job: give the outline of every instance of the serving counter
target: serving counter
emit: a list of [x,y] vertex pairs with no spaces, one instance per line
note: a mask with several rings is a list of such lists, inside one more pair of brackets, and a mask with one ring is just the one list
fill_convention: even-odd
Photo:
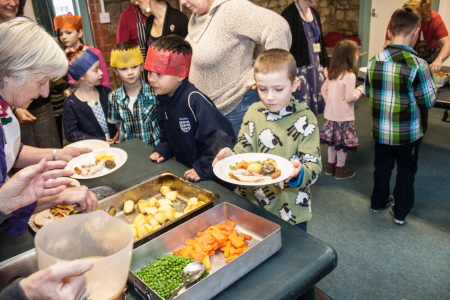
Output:
[[[304,299],[314,299],[314,285],[337,267],[337,255],[334,249],[321,241],[291,225],[261,208],[243,199],[231,191],[212,181],[202,181],[197,184],[220,195],[219,199],[215,201],[215,205],[225,202],[230,203],[269,220],[281,226],[282,247],[279,251],[212,299],[262,299],[296,299],[302,295],[306,295]],[[128,160],[120,169],[106,176],[88,180],[80,180],[81,183],[91,188],[99,186],[108,186],[118,191],[122,190],[153,176],[165,171],[169,171],[182,177],[187,168],[175,160],[169,160],[159,164],[152,162],[149,158],[153,148],[139,140],[132,140],[113,146],[125,150],[128,154]],[[34,233],[29,229],[23,236],[13,236],[0,232],[0,262],[33,248]],[[127,299],[141,299],[132,286],[128,285]]]

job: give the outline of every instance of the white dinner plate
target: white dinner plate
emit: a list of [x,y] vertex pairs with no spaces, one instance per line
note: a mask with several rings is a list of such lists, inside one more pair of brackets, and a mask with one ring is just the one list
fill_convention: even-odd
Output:
[[101,177],[108,174],[113,172],[120,168],[127,160],[127,154],[124,150],[117,148],[103,148],[101,149],[96,149],[89,153],[86,153],[72,159],[68,164],[65,169],[74,170],[75,167],[79,167],[83,165],[92,164],[96,161],[95,157],[100,151],[106,151],[107,156],[114,155],[114,161],[117,166],[112,169],[105,168],[99,172],[94,175],[90,176],[82,176],[76,173],[70,177],[80,179],[89,179]]
[[67,147],[86,148],[92,149],[93,150],[105,148],[109,148],[111,146],[106,142],[101,140],[93,139],[87,139],[89,140],[84,140],[72,143],[66,146]]
[[[213,169],[215,175],[222,180],[230,183],[238,185],[253,186],[260,186],[269,184],[273,184],[284,180],[290,176],[294,170],[292,163],[288,160],[282,157],[275,155],[271,154],[257,153],[246,153],[244,154],[232,155],[221,160],[216,163]],[[234,166],[235,164],[244,160],[247,161],[263,161],[269,158],[273,158],[276,162],[279,170],[280,168],[281,174],[279,177],[261,182],[243,182],[233,179],[229,178],[229,172],[231,171],[230,166]]]

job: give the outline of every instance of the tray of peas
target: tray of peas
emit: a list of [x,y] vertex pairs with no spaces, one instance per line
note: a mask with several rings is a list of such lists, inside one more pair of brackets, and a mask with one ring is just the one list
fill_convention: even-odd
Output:
[[232,260],[226,259],[223,251],[215,251],[215,254],[209,257],[207,270],[200,279],[184,288],[179,292],[175,300],[208,299],[212,298],[267,259],[279,250],[282,244],[280,226],[268,220],[228,203],[222,203],[191,219],[169,231],[134,249],[128,277],[128,281],[143,299],[162,300],[167,298],[181,282],[181,271],[188,263],[195,261],[190,257],[172,254],[177,249],[182,248],[187,240],[195,239],[199,233],[215,225],[229,220],[236,224],[235,228],[238,232],[253,237],[248,242],[246,251]]

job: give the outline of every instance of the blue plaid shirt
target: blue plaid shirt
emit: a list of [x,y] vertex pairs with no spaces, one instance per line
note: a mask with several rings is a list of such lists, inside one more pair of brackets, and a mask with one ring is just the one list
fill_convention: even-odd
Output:
[[375,140],[380,143],[390,145],[398,145],[407,144],[417,140],[423,136],[421,120],[421,113],[431,108],[435,104],[437,91],[432,74],[426,61],[418,57],[416,52],[412,48],[402,45],[390,45],[369,61],[365,81],[365,89],[364,93],[370,100],[372,120],[372,133]]
[[139,139],[155,147],[159,142],[159,127],[157,123],[157,107],[154,92],[148,84],[141,80],[142,87],[133,106],[133,112],[128,107],[130,100],[129,96],[127,95],[123,85],[118,89],[110,93],[108,97],[108,122],[112,123],[116,123],[120,122],[120,142],[132,139]]

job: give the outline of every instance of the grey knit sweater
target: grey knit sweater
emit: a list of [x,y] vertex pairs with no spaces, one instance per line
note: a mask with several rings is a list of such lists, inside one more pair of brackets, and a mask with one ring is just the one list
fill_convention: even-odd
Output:
[[280,48],[289,51],[292,39],[288,23],[279,15],[267,9],[257,6],[246,0],[214,0],[209,13],[202,15],[192,15],[189,21],[187,40],[193,48],[193,55],[189,77],[189,81],[210,98],[225,116],[238,106],[242,99],[243,94],[248,90],[243,86],[253,80],[253,54],[255,43],[263,45],[265,49]]

